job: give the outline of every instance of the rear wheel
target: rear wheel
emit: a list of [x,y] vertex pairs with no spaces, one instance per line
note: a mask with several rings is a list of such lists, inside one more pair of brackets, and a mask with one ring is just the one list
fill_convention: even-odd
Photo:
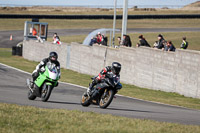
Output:
[[87,95],[87,92],[84,92],[82,96],[81,103],[81,105],[86,107],[90,105],[89,99],[91,98]]
[[46,85],[46,84],[45,82],[42,88],[41,94],[41,98],[44,103],[45,102],[49,99],[50,95],[51,95],[52,87],[51,85]]
[[99,104],[100,108],[107,108],[109,106],[113,99],[114,95],[114,91],[112,89],[108,90],[106,88],[104,92],[100,97]]
[[34,96],[31,90],[29,90],[28,93],[28,99],[31,100],[35,100],[36,98],[35,94]]

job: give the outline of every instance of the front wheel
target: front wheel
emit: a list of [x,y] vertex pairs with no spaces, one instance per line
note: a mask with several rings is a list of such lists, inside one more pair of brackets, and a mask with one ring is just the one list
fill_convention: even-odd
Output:
[[46,85],[46,84],[45,82],[42,88],[41,94],[41,98],[44,103],[45,102],[49,99],[50,95],[51,95],[52,87],[51,85]]
[[34,96],[31,90],[29,90],[28,93],[28,99],[31,100],[35,100],[36,98],[35,94]]
[[82,96],[81,103],[81,105],[86,107],[90,105],[89,98],[90,100],[90,98],[87,93],[88,92],[84,92]]
[[108,107],[112,101],[114,96],[114,91],[111,89],[107,90],[106,88],[104,92],[100,97],[99,103],[99,107],[104,109]]

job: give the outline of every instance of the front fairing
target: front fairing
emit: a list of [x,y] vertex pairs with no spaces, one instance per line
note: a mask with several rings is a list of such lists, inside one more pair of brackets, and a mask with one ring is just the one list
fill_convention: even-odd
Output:
[[59,78],[59,71],[54,63],[51,63],[49,61],[45,67],[46,72],[45,70],[46,73],[47,71],[46,75],[47,77],[53,80],[58,80]]
[[44,72],[40,72],[39,75],[40,76],[36,79],[35,84],[39,87],[41,87],[44,82],[49,82],[50,85],[51,83],[54,87],[57,83],[59,78],[59,73],[55,65],[56,64],[53,64],[49,62],[45,67],[45,71]]
[[110,75],[107,75],[105,79],[101,80],[101,82],[96,85],[96,88],[101,89],[106,88],[109,89],[107,88],[113,89],[111,88],[121,89],[122,87],[121,83],[120,82],[120,77],[117,75],[115,75],[111,73],[108,74]]
[[111,71],[110,74],[109,72],[106,76],[106,79],[104,79],[108,82],[106,83],[109,83],[114,89],[119,82],[120,84],[120,76],[112,73]]

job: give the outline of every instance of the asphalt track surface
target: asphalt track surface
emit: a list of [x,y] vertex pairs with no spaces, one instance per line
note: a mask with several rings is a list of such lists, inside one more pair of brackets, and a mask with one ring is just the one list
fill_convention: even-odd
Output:
[[195,110],[179,107],[150,102],[121,96],[116,96],[116,97],[111,104],[107,109],[100,109],[97,105],[93,105],[86,107],[81,106],[80,102],[82,93],[86,90],[84,87],[73,85],[66,83],[60,83],[58,87],[53,90],[48,102],[42,102],[40,98],[36,98],[34,101],[28,100],[27,95],[28,89],[26,86],[26,79],[31,77],[29,73],[17,70],[7,66],[0,63],[0,103],[9,103],[21,105],[35,106],[36,107],[46,108],[74,110],[78,110],[86,112],[91,112],[89,111],[105,114],[110,114],[118,116],[122,116],[130,118],[149,119],[159,121],[177,123],[193,125],[200,125],[200,110]]
[[[10,48],[23,40],[24,31],[22,30],[15,30],[11,31],[0,31],[0,47],[3,48]],[[159,33],[168,32],[176,32],[193,31],[200,31],[200,28],[134,28],[130,29],[127,29],[127,34],[132,33],[142,33],[151,32],[155,32],[159,34]],[[54,30],[49,30],[48,33],[48,37],[52,37],[54,32],[58,33],[59,36],[63,36],[80,35],[86,35],[96,29],[56,29]],[[9,40],[12,33],[13,39],[12,41]],[[51,41],[50,39],[49,41]],[[155,38],[156,40],[156,37]]]

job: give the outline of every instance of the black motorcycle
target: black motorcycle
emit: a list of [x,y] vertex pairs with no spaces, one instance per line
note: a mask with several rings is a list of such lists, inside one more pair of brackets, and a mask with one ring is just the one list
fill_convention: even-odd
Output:
[[[96,86],[95,85],[89,95],[87,92],[85,92],[83,93],[81,103],[82,106],[86,106],[86,107],[90,105],[91,104],[99,105],[100,108],[107,108],[110,104],[112,101],[114,96],[122,87],[121,83],[120,83],[119,79],[116,75],[112,74],[107,74],[105,77],[105,79],[102,79],[100,83],[99,82]],[[95,77],[91,78],[94,80]]]

